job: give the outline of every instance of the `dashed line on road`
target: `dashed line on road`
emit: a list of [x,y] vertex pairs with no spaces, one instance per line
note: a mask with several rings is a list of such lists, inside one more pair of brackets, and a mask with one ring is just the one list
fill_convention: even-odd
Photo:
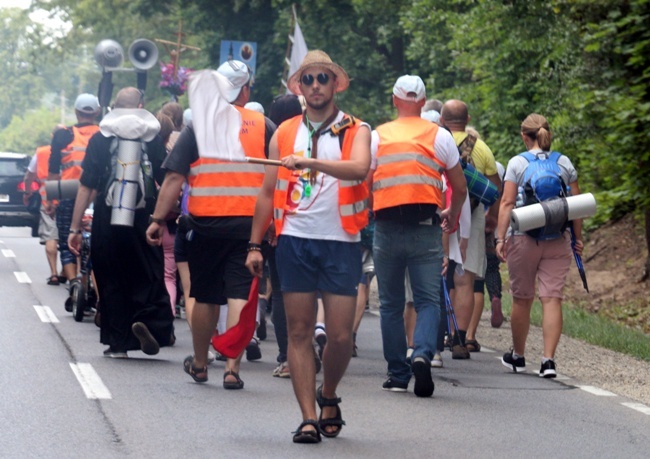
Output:
[[496,353],[496,351],[492,349],[488,348],[484,346],[481,346],[481,348],[480,352],[489,353]]
[[14,272],[14,274],[19,283],[31,283],[31,279],[29,277],[26,272]]
[[610,397],[617,396],[617,394],[611,392],[594,386],[584,385],[579,385],[575,387],[577,387],[585,391],[594,395],[601,396],[606,396]]
[[622,405],[640,412],[646,415],[650,415],[650,407],[647,406],[641,403],[631,402],[624,402],[626,403],[622,403]]
[[49,306],[45,306],[37,305],[33,305],[33,306],[41,321],[45,323],[59,323],[58,319]]
[[70,363],[71,368],[81,386],[85,394],[88,399],[111,399],[112,395],[90,363]]
[[10,249],[2,249],[2,254],[7,258],[15,258],[15,253]]

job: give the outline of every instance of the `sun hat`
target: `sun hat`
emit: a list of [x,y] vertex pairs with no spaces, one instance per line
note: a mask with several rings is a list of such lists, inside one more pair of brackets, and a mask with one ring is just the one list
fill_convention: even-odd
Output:
[[85,114],[95,114],[100,108],[99,102],[97,97],[92,94],[86,93],[78,95],[75,101],[74,108],[78,111]]
[[330,71],[335,75],[337,84],[336,92],[341,92],[348,88],[350,79],[344,69],[339,65],[334,63],[328,55],[323,50],[312,50],[307,53],[300,66],[297,71],[292,74],[288,79],[287,86],[290,91],[297,95],[301,95],[300,86],[300,80],[305,70],[316,66],[325,68]]
[[434,123],[438,123],[440,119],[440,114],[438,111],[434,110],[427,110],[429,111],[421,112],[421,118],[422,118],[429,121]]
[[[407,101],[416,102],[426,98],[426,93],[425,86],[422,80],[419,76],[409,75],[405,75],[398,78],[393,88],[393,94],[400,99]],[[415,94],[411,95],[408,94]]]
[[242,88],[250,81],[251,77],[248,66],[242,62],[237,60],[229,60],[221,65],[217,70],[218,73],[226,77],[229,82],[231,87],[227,89],[223,95],[226,100],[230,103],[237,99]]
[[262,114],[266,114],[263,106],[258,102],[254,101],[249,101],[251,102],[246,103],[244,107],[245,108],[251,110],[256,111]]

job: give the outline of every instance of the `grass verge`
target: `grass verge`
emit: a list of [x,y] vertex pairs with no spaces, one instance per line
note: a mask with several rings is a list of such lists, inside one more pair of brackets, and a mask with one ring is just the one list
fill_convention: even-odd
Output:
[[[640,331],[631,329],[596,314],[591,313],[573,305],[564,303],[563,308],[563,334],[601,347],[633,356],[646,361],[650,361],[650,336]],[[541,304],[537,299],[533,304],[531,315],[531,324],[541,327],[542,319],[542,311]],[[503,301],[504,314],[510,315],[512,306],[509,296],[504,294]]]

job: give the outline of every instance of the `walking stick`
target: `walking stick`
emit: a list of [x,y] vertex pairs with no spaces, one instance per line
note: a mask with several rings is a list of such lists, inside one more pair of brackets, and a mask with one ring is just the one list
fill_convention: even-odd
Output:
[[444,293],[445,301],[445,305],[447,313],[447,322],[449,335],[451,336],[452,332],[451,324],[453,323],[455,333],[460,339],[459,330],[456,318],[454,311],[453,306],[450,299],[446,282],[444,275],[442,278],[442,285]]

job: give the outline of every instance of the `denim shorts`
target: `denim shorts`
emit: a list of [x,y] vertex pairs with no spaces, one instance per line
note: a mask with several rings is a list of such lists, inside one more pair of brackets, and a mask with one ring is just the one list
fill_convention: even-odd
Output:
[[308,292],[321,291],[344,296],[357,296],[359,274],[362,268],[359,243],[301,238],[292,236],[280,235],[276,251],[277,266],[282,292]]

